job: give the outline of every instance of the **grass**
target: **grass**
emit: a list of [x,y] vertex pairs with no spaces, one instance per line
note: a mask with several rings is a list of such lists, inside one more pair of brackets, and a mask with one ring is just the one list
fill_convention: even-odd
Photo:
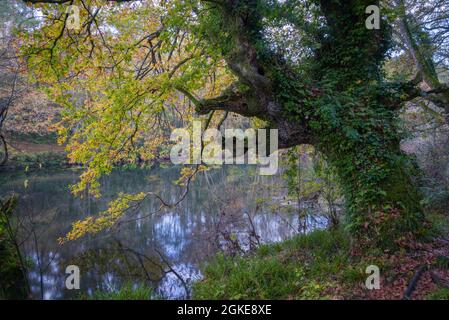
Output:
[[67,165],[68,161],[66,156],[64,153],[56,152],[40,152],[38,153],[22,153],[11,156],[8,164],[13,166],[17,168],[38,168],[36,167],[48,168],[59,167]]
[[[219,255],[203,267],[204,279],[194,284],[193,297],[199,299],[401,299],[405,289],[417,268],[422,265],[428,265],[432,269],[447,269],[448,265],[447,259],[438,259],[439,254],[447,255],[445,248],[436,242],[432,242],[432,238],[448,234],[448,217],[435,214],[428,217],[432,224],[428,231],[428,239],[424,242],[413,241],[400,247],[396,252],[386,249],[351,246],[350,238],[343,228],[332,230],[317,230],[305,235],[300,235],[284,242],[261,246],[252,255],[230,257]],[[448,289],[433,291],[431,286],[424,284],[415,293],[416,299],[448,299]],[[368,290],[364,285],[369,275],[365,272],[370,264],[379,267],[381,279],[381,290]]]
[[98,290],[94,291],[91,296],[82,296],[81,299],[92,300],[151,300],[153,296],[153,292],[152,288],[144,285],[138,284],[140,285],[134,285],[130,283],[126,283],[126,284],[122,286],[119,290],[109,291],[104,291]]
[[449,300],[449,289],[445,288],[440,288],[430,293],[426,298],[429,300]]
[[202,299],[247,299],[253,298],[266,299],[270,298],[277,299],[281,299],[294,289],[297,277],[295,268],[291,264],[284,267],[281,261],[277,261],[273,259],[262,259],[258,258],[248,259],[243,258],[229,259],[220,254],[208,267],[206,273],[208,280],[195,285],[195,297]]
[[343,230],[317,230],[307,235],[299,236],[282,243],[261,246],[256,253],[248,257],[226,257],[220,254],[204,268],[205,279],[194,285],[194,297],[198,299],[326,299],[331,298],[329,289],[334,288],[340,282],[353,283],[365,279],[364,268],[351,258],[349,254],[349,241]]

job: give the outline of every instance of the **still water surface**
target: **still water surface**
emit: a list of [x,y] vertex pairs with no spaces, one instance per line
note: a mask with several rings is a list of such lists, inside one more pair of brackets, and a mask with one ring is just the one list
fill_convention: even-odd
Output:
[[[13,193],[19,196],[18,216],[22,219],[24,227],[21,236],[24,240],[23,251],[30,263],[29,278],[34,299],[64,299],[91,294],[97,290],[113,291],[125,284],[143,283],[154,288],[155,297],[166,299],[189,298],[191,283],[202,278],[201,267],[206,261],[219,251],[235,254],[248,250],[260,243],[281,241],[298,233],[298,211],[284,200],[285,190],[280,176],[259,176],[255,168],[243,166],[229,166],[199,174],[191,185],[189,193],[182,203],[175,208],[154,214],[161,204],[155,199],[149,199],[143,203],[140,209],[127,215],[124,222],[112,230],[59,245],[57,239],[69,231],[73,222],[95,214],[107,208],[107,204],[120,192],[131,193],[146,191],[157,192],[166,202],[175,202],[184,191],[173,182],[179,178],[179,169],[175,167],[146,170],[123,170],[115,172],[101,180],[102,197],[98,199],[89,196],[73,197],[68,186],[77,182],[79,172],[73,170],[4,174],[0,177],[0,197]],[[65,285],[65,268],[69,265],[78,265],[81,272],[81,290],[66,290]],[[310,228],[323,227],[323,221],[308,221]],[[285,203],[282,209],[271,204]]]

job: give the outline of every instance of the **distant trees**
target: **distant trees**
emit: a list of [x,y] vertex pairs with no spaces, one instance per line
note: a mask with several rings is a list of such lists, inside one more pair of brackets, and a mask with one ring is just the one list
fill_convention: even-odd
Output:
[[24,88],[25,84],[23,72],[24,64],[18,56],[17,47],[17,35],[16,31],[24,25],[33,25],[32,13],[33,11],[25,6],[23,2],[12,0],[14,1],[4,1],[0,2],[0,151],[0,166],[6,163],[9,155],[8,150],[8,144],[5,135],[3,131],[5,122],[10,108],[19,98],[25,92]]

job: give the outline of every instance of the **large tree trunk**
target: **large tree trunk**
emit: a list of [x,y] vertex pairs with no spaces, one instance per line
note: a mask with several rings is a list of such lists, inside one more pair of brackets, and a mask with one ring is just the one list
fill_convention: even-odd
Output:
[[[319,112],[321,123],[334,125],[330,128],[320,127],[316,134],[320,139],[316,145],[336,169],[346,196],[348,224],[354,235],[367,242],[384,246],[393,245],[395,240],[420,234],[422,230],[424,218],[420,203],[421,196],[417,186],[419,171],[411,159],[401,152],[398,119],[398,108],[400,104],[389,96],[389,87],[382,79],[381,64],[390,45],[391,30],[386,21],[382,21],[380,30],[368,30],[365,25],[365,9],[373,1],[355,0],[342,2],[330,0],[321,0],[321,6],[330,28],[329,35],[317,55],[318,64],[315,73],[316,78],[334,81],[330,101],[321,100],[318,106],[326,112]],[[326,120],[330,109],[332,121]]]
[[[347,225],[354,236],[365,244],[378,245],[383,247],[394,246],[397,240],[411,238],[420,234],[425,230],[424,217],[420,202],[422,198],[417,186],[420,174],[412,159],[410,159],[400,150],[398,141],[390,140],[383,133],[385,126],[381,125],[378,132],[372,131],[366,137],[359,140],[346,136],[344,132],[334,132],[338,137],[333,145],[325,144],[319,144],[321,153],[325,155],[328,162],[336,169],[345,198],[347,206],[346,211],[346,219]],[[380,148],[375,144],[380,143],[384,145]]]
[[[248,89],[238,91],[237,86],[230,88],[219,97],[198,102],[197,111],[203,115],[212,110],[227,110],[247,116],[256,116],[266,120],[272,128],[279,128],[279,146],[283,148],[306,143],[314,145],[337,171],[346,197],[348,224],[354,235],[365,242],[381,245],[389,245],[406,235],[419,235],[424,218],[420,204],[421,198],[412,175],[417,176],[417,169],[399,149],[400,136],[397,124],[400,101],[390,94],[390,88],[382,81],[381,64],[389,47],[391,30],[385,22],[380,30],[368,30],[365,25],[365,8],[373,4],[372,0],[318,0],[327,23],[327,28],[321,36],[321,44],[315,52],[315,62],[307,79],[296,74],[283,59],[266,48],[261,51],[262,32],[258,23],[261,19],[256,8],[257,0],[247,1],[225,1],[229,5],[220,6],[223,28],[233,36],[228,51],[223,52],[229,66]],[[211,41],[222,47],[220,36],[212,36]]]

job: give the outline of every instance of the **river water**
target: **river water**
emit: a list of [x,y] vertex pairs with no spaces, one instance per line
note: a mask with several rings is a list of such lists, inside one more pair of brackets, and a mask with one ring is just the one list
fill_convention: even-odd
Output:
[[[139,209],[127,214],[120,225],[93,236],[88,236],[60,245],[57,240],[69,231],[73,222],[94,215],[107,208],[108,203],[116,197],[119,192],[132,193],[143,191],[157,192],[166,202],[177,202],[184,189],[173,182],[179,178],[179,167],[156,167],[150,170],[121,170],[101,179],[102,197],[98,199],[87,195],[75,197],[70,193],[69,186],[76,183],[80,172],[75,170],[2,173],[0,177],[0,198],[15,193],[20,198],[16,214],[21,223],[20,236],[23,254],[29,263],[29,279],[34,299],[67,299],[93,294],[96,290],[114,291],[126,284],[133,286],[142,283],[153,288],[154,297],[165,299],[189,298],[192,282],[202,279],[201,268],[219,250],[231,254],[240,254],[262,243],[281,241],[298,233],[300,221],[296,207],[284,199],[286,191],[282,179],[278,176],[260,176],[253,166],[223,166],[223,167],[200,173],[190,187],[188,195],[177,207],[154,214],[161,202],[154,198],[147,199]],[[67,265],[77,265],[80,269],[80,290],[68,290],[65,285]],[[323,219],[308,218],[308,228],[324,227]]]

